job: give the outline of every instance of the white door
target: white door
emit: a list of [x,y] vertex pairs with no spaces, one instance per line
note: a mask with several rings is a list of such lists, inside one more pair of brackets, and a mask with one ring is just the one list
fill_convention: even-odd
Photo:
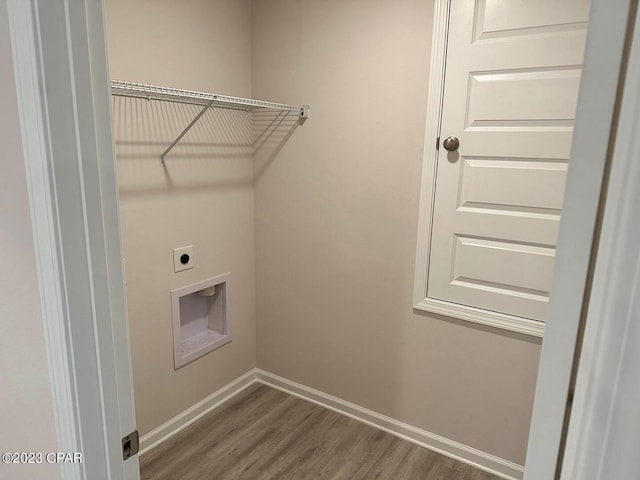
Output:
[[[577,101],[590,0],[452,0],[450,10],[446,67],[427,289],[428,297],[510,315],[545,321],[565,180]],[[443,143],[447,137],[458,137],[460,147],[454,151],[444,150]]]

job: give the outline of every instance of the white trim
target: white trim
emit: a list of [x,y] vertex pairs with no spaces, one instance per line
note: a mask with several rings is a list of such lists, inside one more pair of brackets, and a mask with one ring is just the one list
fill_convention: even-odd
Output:
[[524,467],[508,461],[394,419],[328,394],[260,369],[255,369],[257,381],[341,414],[376,428],[423,447],[506,479],[521,479],[524,471]]
[[[561,479],[609,479],[640,478],[640,460],[636,451],[640,441],[640,432],[637,411],[640,400],[640,378],[637,373],[640,357],[638,346],[640,334],[640,219],[637,208],[640,203],[640,141],[638,134],[640,127],[640,32],[636,27],[627,71],[612,163],[602,229],[586,323],[580,366],[578,372]],[[636,14],[636,26],[640,20]]]
[[522,466],[402,422],[357,405],[258,368],[254,368],[140,438],[140,454],[142,455],[179,432],[253,384],[260,383],[313,403],[394,435],[415,444],[508,480],[521,480],[524,470]]
[[612,128],[615,123],[615,111],[630,5],[630,1],[592,0],[578,105],[563,206],[563,216],[560,226],[545,338],[542,348],[526,461],[525,480],[554,479],[558,461],[562,451],[562,440],[577,343],[580,337],[580,325],[584,312],[585,298],[588,294],[592,264],[594,233],[598,227],[597,220]]
[[[36,257],[36,263],[47,354],[52,387],[53,407],[59,451],[76,452],[82,451],[77,405],[76,380],[69,346],[63,287],[64,277],[58,262],[59,256],[57,242],[57,220],[51,200],[54,196],[49,183],[52,175],[48,167],[49,143],[48,132],[45,127],[43,105],[39,96],[33,93],[40,91],[39,82],[40,65],[37,47],[35,43],[34,18],[31,2],[16,0],[8,0],[7,4],[20,118],[20,123]],[[71,480],[85,477],[84,464],[60,464],[62,478]]]
[[256,382],[256,369],[252,369],[246,373],[211,394],[140,438],[140,456],[184,429],[198,420],[202,417],[216,408],[221,404],[238,394]]
[[536,337],[543,337],[545,323],[508,314],[493,312],[483,309],[430,298],[427,290],[430,248],[436,178],[436,171],[438,151],[436,147],[436,140],[440,133],[446,61],[450,0],[436,0],[433,27],[430,74],[422,174],[419,216],[413,299],[414,309],[455,318]]
[[429,91],[428,98],[422,173],[419,216],[413,302],[418,309],[425,310],[426,308],[417,307],[426,299],[433,205],[434,200],[437,157],[436,140],[439,135],[446,62],[446,51],[450,0],[436,0],[435,5],[430,63]]
[[545,323],[543,322],[486,310],[474,307],[453,303],[431,298],[425,298],[414,306],[415,309],[452,317],[523,334],[538,337],[544,337]]
[[114,480],[135,480],[140,477],[137,456],[123,462],[121,438],[135,429],[135,424],[118,226],[115,169],[110,132],[110,107],[101,0],[51,2],[47,0],[8,0],[8,7],[25,162],[34,234],[34,242],[53,395],[53,405],[60,451],[83,453],[83,463],[61,465],[62,479],[107,478]]

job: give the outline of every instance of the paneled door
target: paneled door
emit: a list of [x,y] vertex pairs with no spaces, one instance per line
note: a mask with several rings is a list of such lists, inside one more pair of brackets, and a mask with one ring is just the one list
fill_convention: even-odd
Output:
[[427,297],[537,321],[545,321],[577,100],[589,10],[589,0],[451,0],[446,63],[427,285]]

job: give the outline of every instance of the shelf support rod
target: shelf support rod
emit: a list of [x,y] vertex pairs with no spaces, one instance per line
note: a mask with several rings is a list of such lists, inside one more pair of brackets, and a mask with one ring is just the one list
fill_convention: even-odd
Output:
[[203,108],[189,124],[185,128],[178,136],[161,155],[161,162],[162,166],[165,166],[165,157],[186,134],[213,104],[213,99],[203,107]]

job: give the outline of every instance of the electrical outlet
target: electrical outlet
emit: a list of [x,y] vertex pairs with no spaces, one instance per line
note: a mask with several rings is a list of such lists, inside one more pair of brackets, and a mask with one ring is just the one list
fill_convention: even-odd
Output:
[[194,266],[193,245],[183,246],[185,247],[174,248],[174,271],[175,273],[193,268]]

